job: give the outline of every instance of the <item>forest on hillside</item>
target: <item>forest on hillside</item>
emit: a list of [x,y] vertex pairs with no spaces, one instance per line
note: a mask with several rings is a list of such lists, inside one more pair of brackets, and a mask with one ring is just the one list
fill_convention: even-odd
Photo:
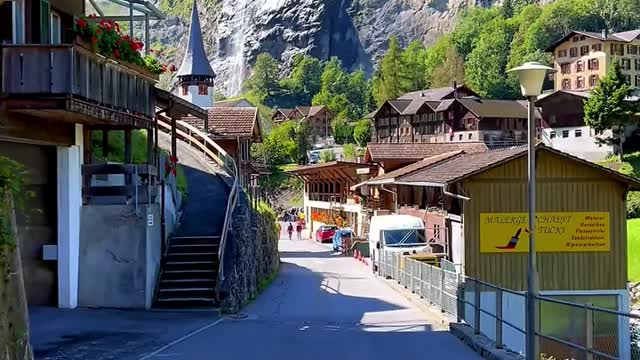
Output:
[[465,84],[484,97],[514,99],[520,96],[515,78],[506,74],[507,70],[529,60],[550,64],[551,56],[544,50],[572,30],[595,31],[622,31],[640,28],[640,0],[557,0],[551,4],[539,5],[535,0],[505,0],[502,6],[487,8],[475,7],[465,10],[459,18],[453,31],[427,47],[418,39],[403,46],[394,36],[389,39],[388,48],[372,77],[368,78],[363,70],[348,72],[336,57],[324,62],[312,57],[300,55],[295,60],[290,72],[283,75],[284,66],[268,54],[261,54],[258,58],[251,77],[245,82],[245,97],[269,107],[292,107],[297,105],[326,104],[335,113],[350,120],[360,119],[387,99],[394,98],[406,92],[433,87],[451,86],[454,81]]

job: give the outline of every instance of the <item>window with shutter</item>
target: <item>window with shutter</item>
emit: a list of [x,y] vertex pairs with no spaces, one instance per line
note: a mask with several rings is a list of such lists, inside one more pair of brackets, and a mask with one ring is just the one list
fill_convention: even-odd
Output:
[[44,0],[40,0],[40,44],[50,44],[50,5],[48,1]]

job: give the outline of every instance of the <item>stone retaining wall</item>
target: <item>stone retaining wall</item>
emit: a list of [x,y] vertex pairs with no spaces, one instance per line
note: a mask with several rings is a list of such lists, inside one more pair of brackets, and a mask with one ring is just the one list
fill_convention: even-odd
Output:
[[261,214],[251,208],[244,192],[239,195],[238,205],[233,213],[232,224],[225,248],[224,281],[219,278],[217,288],[218,297],[221,301],[220,307],[223,312],[232,313],[238,312],[242,306],[258,295],[259,284],[269,278],[279,268],[278,237],[275,227],[276,219],[268,214]]

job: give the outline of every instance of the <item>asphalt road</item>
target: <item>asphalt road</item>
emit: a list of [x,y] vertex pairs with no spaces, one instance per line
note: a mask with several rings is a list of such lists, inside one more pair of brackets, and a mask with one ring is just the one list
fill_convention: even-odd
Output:
[[307,240],[299,241],[282,240],[280,244],[282,264],[279,276],[255,302],[246,307],[240,317],[216,320],[148,354],[140,359],[184,360],[221,358],[250,360],[257,359],[367,359],[481,359],[473,351],[439,326],[435,326],[438,320],[432,318],[386,284],[373,277],[368,267],[351,259],[333,253],[328,247]]

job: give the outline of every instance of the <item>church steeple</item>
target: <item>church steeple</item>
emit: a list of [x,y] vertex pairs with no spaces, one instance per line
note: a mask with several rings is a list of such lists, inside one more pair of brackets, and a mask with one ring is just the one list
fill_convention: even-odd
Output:
[[184,58],[180,67],[177,73],[179,87],[178,92],[179,96],[201,107],[213,107],[213,83],[216,76],[207,58],[204,48],[196,1],[194,0],[191,15],[191,22],[188,42]]

